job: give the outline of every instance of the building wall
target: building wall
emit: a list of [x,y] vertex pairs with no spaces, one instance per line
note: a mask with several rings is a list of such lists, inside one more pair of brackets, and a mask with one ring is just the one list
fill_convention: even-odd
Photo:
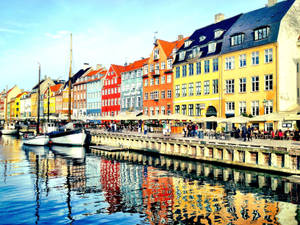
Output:
[[101,114],[101,95],[102,83],[100,79],[87,83],[87,95],[86,99],[87,103],[87,116],[100,116]]
[[[280,111],[284,111],[300,103],[300,77],[299,70],[297,74],[297,63],[300,63],[300,44],[297,45],[297,41],[300,35],[300,17],[295,15],[300,15],[300,1],[296,0],[293,5],[282,19],[279,31],[278,42],[278,55],[279,59],[278,70],[278,108]],[[297,95],[297,89],[299,93]]]
[[[173,90],[174,100],[174,113],[176,113],[175,108],[179,106],[180,108],[180,114],[183,114],[182,110],[182,106],[186,104],[186,115],[190,115],[189,110],[189,105],[193,105],[193,111],[192,115],[197,116],[205,116],[207,112],[208,106],[213,106],[216,110],[218,115],[220,115],[220,76],[221,64],[220,59],[217,55],[213,57],[206,58],[199,60],[192,60],[179,65],[177,65],[173,68],[174,86]],[[209,81],[209,93],[205,95],[204,88],[204,82]],[[213,80],[218,80],[218,87],[216,93],[213,93]],[[218,59],[218,70],[213,71],[213,59]],[[196,86],[199,81],[201,84],[201,94],[197,94]],[[205,61],[209,61],[209,72],[205,72],[204,67]],[[186,96],[184,97],[182,92],[182,88],[185,83],[186,87]],[[180,89],[179,88],[180,97],[176,97],[176,86],[179,85]],[[193,84],[193,91],[191,96],[189,90],[189,84]],[[186,75],[184,78],[182,70],[183,66],[186,66]],[[178,67],[180,72],[180,77],[176,79],[176,71]],[[191,76],[189,68],[190,64],[193,66],[193,73]],[[197,70],[197,63],[200,63],[200,74]],[[198,104],[201,114],[196,110]]]
[[[226,111],[226,102],[235,102],[234,116],[240,116],[239,108],[240,102],[246,102],[246,114],[252,114],[251,109],[251,102],[255,101],[259,101],[259,115],[264,115],[264,107],[267,101],[273,101],[273,112],[277,111],[276,106],[277,99],[276,98],[276,91],[277,87],[276,76],[276,67],[277,61],[276,52],[277,44],[269,44],[256,47],[242,50],[222,55],[222,79],[221,85],[222,93],[222,117],[225,117],[232,113]],[[273,86],[272,90],[266,90],[265,81],[265,76],[270,74],[274,75],[273,76]],[[231,80],[234,79],[234,93],[226,93],[226,80]],[[265,62],[265,49],[272,49],[273,55],[273,61],[268,63]],[[252,91],[252,77],[257,76],[259,77],[259,91]],[[234,68],[226,70],[225,62],[227,57],[234,57]],[[259,65],[252,65],[252,52],[259,52]],[[246,78],[246,92],[240,92],[240,78]],[[239,56],[246,54],[246,67],[240,67]]]

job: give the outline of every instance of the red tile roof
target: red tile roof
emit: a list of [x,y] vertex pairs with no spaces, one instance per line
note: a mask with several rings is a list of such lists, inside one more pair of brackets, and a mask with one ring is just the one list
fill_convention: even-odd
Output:
[[132,63],[126,66],[124,71],[122,72],[125,72],[135,70],[139,68],[142,68],[144,64],[146,64],[148,62],[149,58],[144,58],[146,59],[143,59],[135,61]]
[[112,69],[118,74],[116,75],[121,75],[122,72],[124,72],[126,67],[124,66],[119,65],[111,64]]
[[15,97],[18,98],[25,94],[26,94],[30,93],[26,91],[24,92],[22,92]]
[[55,84],[57,85],[50,86],[51,93],[52,92],[56,92],[64,85],[62,84]]
[[105,72],[107,71],[103,68],[101,68],[97,70],[93,70],[89,72],[86,76],[92,76],[100,72],[102,75],[104,70]]
[[161,46],[167,57],[171,57],[170,56],[174,48],[180,49],[179,48],[185,43],[183,42],[189,38],[190,37],[186,37],[181,40],[177,40],[173,42],[170,42],[158,39],[157,41]]

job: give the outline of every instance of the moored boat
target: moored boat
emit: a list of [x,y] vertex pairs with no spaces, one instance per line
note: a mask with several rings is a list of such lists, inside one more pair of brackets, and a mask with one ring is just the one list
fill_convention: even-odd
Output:
[[87,144],[87,132],[84,130],[86,129],[78,128],[80,129],[76,129],[59,131],[52,132],[48,134],[50,139],[50,143],[55,145],[59,145],[78,146],[83,146]]
[[43,146],[48,145],[49,141],[49,136],[47,135],[36,135],[38,136],[34,136],[24,137],[23,142],[24,145],[30,145]]
[[8,123],[10,124],[5,124],[4,128],[1,130],[1,133],[4,135],[14,135],[18,134],[18,129],[16,128],[14,123]]

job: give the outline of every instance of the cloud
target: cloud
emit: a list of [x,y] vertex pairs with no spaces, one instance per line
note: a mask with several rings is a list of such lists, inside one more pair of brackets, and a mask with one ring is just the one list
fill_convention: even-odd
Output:
[[25,32],[18,30],[14,29],[2,28],[0,26],[0,32],[5,33],[11,33],[18,34],[22,34]]
[[67,36],[67,34],[69,34],[72,32],[65,30],[60,30],[62,31],[57,31],[57,32],[53,34],[48,32],[45,33],[45,36],[53,39],[59,39],[63,38]]

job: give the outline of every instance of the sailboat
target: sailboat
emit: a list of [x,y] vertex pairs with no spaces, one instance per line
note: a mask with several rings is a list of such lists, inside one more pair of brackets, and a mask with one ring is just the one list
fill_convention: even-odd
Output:
[[45,134],[40,135],[39,133],[40,121],[40,75],[41,67],[39,62],[39,71],[38,88],[38,99],[37,122],[36,135],[34,136],[30,136],[24,137],[23,142],[24,145],[28,145],[43,146],[48,145],[49,141],[49,135]]
[[72,84],[71,80],[72,76],[72,34],[70,34],[71,43],[70,46],[70,65],[68,87],[69,87],[68,106],[68,121],[69,123],[64,127],[58,131],[55,131],[48,134],[50,138],[50,143],[56,145],[80,146],[82,146],[87,145],[88,135],[84,128],[75,128],[75,126],[71,121],[71,94]]

